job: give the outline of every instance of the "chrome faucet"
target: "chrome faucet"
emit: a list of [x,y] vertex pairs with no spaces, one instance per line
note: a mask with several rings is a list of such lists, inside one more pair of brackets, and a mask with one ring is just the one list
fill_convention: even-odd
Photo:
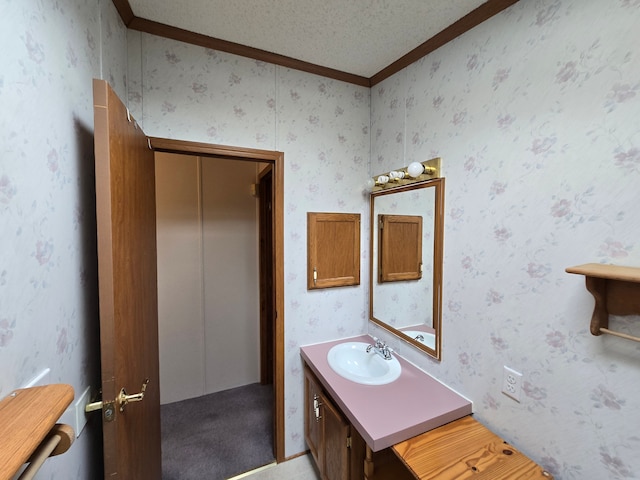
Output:
[[389,347],[382,341],[375,337],[372,337],[376,344],[370,345],[366,348],[366,352],[368,353],[373,349],[376,353],[380,355],[386,360],[392,360],[392,355],[393,350]]

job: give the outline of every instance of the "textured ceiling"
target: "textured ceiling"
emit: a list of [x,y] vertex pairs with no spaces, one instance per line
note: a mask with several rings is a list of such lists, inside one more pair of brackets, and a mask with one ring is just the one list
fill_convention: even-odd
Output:
[[487,0],[179,0],[128,0],[135,16],[216,38],[282,55],[314,64],[365,77],[371,77],[482,4]]

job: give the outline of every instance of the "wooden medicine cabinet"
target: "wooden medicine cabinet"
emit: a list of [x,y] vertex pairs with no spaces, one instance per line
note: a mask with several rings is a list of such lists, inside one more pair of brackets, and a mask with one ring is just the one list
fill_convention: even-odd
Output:
[[360,285],[360,214],[308,212],[307,217],[307,253],[308,265],[307,286],[308,290],[334,287]]
[[419,280],[422,276],[422,216],[408,215],[379,215],[378,223],[379,235],[379,263],[378,268],[379,282],[387,282],[411,280]]

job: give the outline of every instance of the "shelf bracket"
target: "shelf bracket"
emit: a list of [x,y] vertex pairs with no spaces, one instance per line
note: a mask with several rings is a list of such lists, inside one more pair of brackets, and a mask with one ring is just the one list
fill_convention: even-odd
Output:
[[586,288],[593,296],[595,300],[595,305],[590,324],[590,331],[592,335],[597,336],[602,335],[601,328],[608,328],[608,315],[606,298],[607,284],[607,279],[586,276],[585,280]]
[[614,331],[609,329],[609,315],[640,315],[640,268],[598,264],[586,264],[567,268],[566,273],[580,274],[585,276],[586,289],[592,294],[595,300],[595,305],[590,324],[590,331],[592,335],[597,336],[604,334],[608,334],[635,341],[640,343],[640,337]]

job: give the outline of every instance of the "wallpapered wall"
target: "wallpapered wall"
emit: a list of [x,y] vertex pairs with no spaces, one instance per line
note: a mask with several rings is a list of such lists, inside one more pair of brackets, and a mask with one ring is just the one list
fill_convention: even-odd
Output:
[[[592,302],[581,278],[563,273],[566,266],[592,261],[639,264],[634,240],[639,218],[635,204],[639,162],[634,115],[638,100],[638,67],[634,65],[638,5],[622,1],[606,8],[594,0],[586,3],[536,1],[519,4],[372,89],[371,173],[375,173],[438,155],[443,156],[447,178],[446,209],[443,362],[438,365],[404,346],[416,362],[475,401],[478,417],[561,478],[633,477],[638,461],[632,454],[639,442],[629,418],[638,418],[633,402],[638,392],[637,346],[614,338],[593,338],[587,330]],[[359,178],[367,171],[368,92],[361,88],[147,35],[130,33],[131,100],[141,112],[145,131],[154,135],[285,151],[286,351],[286,455],[303,450],[301,411],[302,387],[298,346],[360,332],[366,309],[366,287],[315,292],[305,291],[305,211],[366,211]],[[525,373],[523,400],[519,404],[500,394],[503,364]],[[363,260],[369,250],[363,242]]]
[[[106,78],[121,95],[126,95],[126,30],[110,0],[0,1],[0,214],[0,398],[23,385],[47,367],[51,369],[50,381],[71,384],[78,395],[89,385],[99,387],[98,365],[99,357],[97,314],[97,270],[96,263],[92,77]],[[99,432],[90,424],[68,452],[47,462],[37,478],[75,479],[99,478],[101,474]]]
[[[306,211],[335,211],[363,213],[362,278],[368,278],[367,201],[361,192],[365,176],[421,159],[442,155],[447,176],[445,234],[443,361],[438,364],[407,346],[395,345],[404,355],[473,400],[478,418],[554,473],[557,478],[640,478],[639,442],[640,352],[637,344],[614,338],[593,338],[587,331],[593,302],[580,277],[564,273],[565,266],[594,261],[640,266],[637,237],[640,219],[636,192],[640,173],[638,110],[640,82],[640,2],[636,0],[530,0],[521,2],[372,89],[368,89],[164,39],[125,30],[110,0],[60,0],[54,3],[1,0],[0,37],[3,46],[0,79],[1,122],[0,207],[2,221],[0,291],[0,396],[23,384],[46,366],[52,368],[52,381],[71,383],[78,391],[96,380],[97,347],[91,77],[106,78],[128,103],[148,135],[285,151],[286,455],[302,452],[302,382],[298,346],[361,333],[367,329],[367,286],[306,292]],[[70,452],[47,463],[42,478],[98,478],[89,451],[98,452],[91,423]],[[505,364],[525,373],[523,400],[519,404],[500,394],[501,370]],[[619,318],[617,328],[630,332],[636,318]]]
[[[588,331],[594,300],[584,287],[584,277],[565,273],[565,267],[593,261],[640,267],[640,121],[640,1],[541,0],[519,2],[508,10],[372,88],[372,172],[380,172],[415,161],[441,155],[446,177],[443,310],[443,361],[439,364],[414,353],[410,347],[397,346],[425,369],[472,400],[477,417],[561,479],[640,478],[640,344],[608,336],[594,337]],[[518,404],[501,393],[503,364],[525,373],[522,401]],[[615,329],[640,334],[639,317],[617,318]]]
[[303,437],[303,380],[299,346],[364,333],[367,328],[368,235],[361,235],[362,266],[360,286],[308,292],[306,288],[306,215],[308,211],[361,213],[363,229],[368,229],[368,203],[363,191],[368,173],[370,105],[368,89],[146,34],[130,32],[130,106],[148,135],[195,141],[283,151],[285,167],[285,397],[285,452],[288,457],[306,449]]

